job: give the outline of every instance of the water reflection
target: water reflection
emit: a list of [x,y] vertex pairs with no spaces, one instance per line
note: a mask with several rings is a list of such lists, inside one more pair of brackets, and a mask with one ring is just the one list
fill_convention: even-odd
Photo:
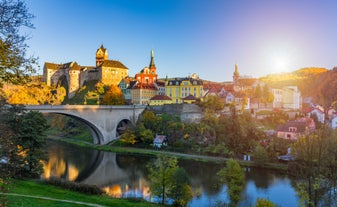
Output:
[[[63,179],[97,186],[104,190],[107,194],[113,197],[135,197],[150,200],[150,184],[147,177],[148,171],[146,166],[154,161],[154,158],[148,156],[119,154],[76,147],[61,143],[55,142],[49,142],[47,150],[49,158],[44,165],[44,171],[43,178],[57,177]],[[251,206],[255,203],[257,198],[266,198],[280,206],[297,206],[297,197],[290,180],[286,177],[261,169],[246,169],[246,181],[244,190],[242,194],[242,200],[239,205],[242,206]],[[219,184],[216,174],[224,165],[216,164],[208,162],[200,162],[188,160],[179,160],[179,166],[183,167],[190,177],[191,182],[191,186],[195,195],[193,199],[189,202],[188,206],[206,206],[215,205],[217,201],[228,202],[227,187]]]

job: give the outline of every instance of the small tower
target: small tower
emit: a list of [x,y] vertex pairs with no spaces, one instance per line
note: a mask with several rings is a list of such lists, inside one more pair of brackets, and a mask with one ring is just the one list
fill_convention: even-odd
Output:
[[103,60],[108,60],[108,53],[106,49],[105,47],[104,49],[103,43],[100,48],[97,49],[96,54],[96,67],[98,67],[105,61]]
[[238,66],[239,65],[235,64],[235,70],[233,74],[233,83],[236,84],[240,78],[240,75],[238,71]]
[[152,74],[156,74],[156,67],[154,61],[154,52],[155,51],[151,50],[151,59],[149,67],[151,75]]

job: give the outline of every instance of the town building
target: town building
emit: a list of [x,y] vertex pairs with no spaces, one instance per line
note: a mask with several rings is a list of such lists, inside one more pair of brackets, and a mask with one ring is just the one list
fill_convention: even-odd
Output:
[[312,104],[312,106],[305,111],[308,117],[312,117],[314,114],[317,118],[317,122],[318,121],[321,123],[325,123],[325,115],[324,108],[322,106],[314,104]]
[[101,82],[106,85],[118,85],[122,79],[128,76],[128,68],[124,64],[119,61],[115,60],[108,60],[108,53],[106,49],[102,44],[101,47],[97,49],[96,54],[96,66],[82,66],[75,62],[71,62],[63,64],[59,64],[47,62],[45,62],[43,69],[43,80],[47,85],[52,86],[62,85],[66,88],[68,97],[72,98],[75,94],[83,85],[87,81],[97,81]]
[[293,121],[289,121],[283,125],[278,126],[277,131],[276,129],[276,134],[278,138],[282,138],[290,140],[296,140],[302,136],[306,135],[314,131],[315,129],[315,122],[310,118],[306,117],[304,118],[300,118]]
[[199,77],[198,75],[194,74],[190,76],[185,78],[175,78],[166,80],[166,87],[165,92],[166,90],[166,95],[172,99],[173,103],[184,103],[184,98],[191,95],[195,97],[196,99],[200,99],[202,98],[203,90],[203,82]]
[[152,49],[151,54],[151,58],[150,62],[149,67],[145,67],[138,73],[135,76],[136,83],[132,86],[132,103],[135,104],[149,104],[150,100],[153,96],[157,95],[158,88],[156,83],[158,78],[157,77],[156,68],[154,60],[154,53]]
[[172,99],[169,97],[165,95],[156,95],[151,98],[150,99],[149,105],[153,106],[157,106],[167,104],[172,104]]
[[288,109],[300,109],[302,105],[301,94],[302,93],[298,90],[297,86],[287,86],[282,88],[283,108]]

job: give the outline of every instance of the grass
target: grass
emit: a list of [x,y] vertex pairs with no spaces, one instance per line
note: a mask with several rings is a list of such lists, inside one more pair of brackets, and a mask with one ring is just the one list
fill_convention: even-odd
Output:
[[[158,204],[154,204],[138,199],[124,199],[112,198],[104,195],[102,196],[84,194],[62,189],[61,188],[45,184],[40,181],[18,180],[14,180],[10,189],[10,193],[14,193],[23,195],[40,196],[56,199],[94,204],[98,204],[104,206],[118,206],[133,207],[158,206]],[[7,195],[8,202],[7,207],[26,206],[43,207],[47,206],[50,207],[67,206],[83,206],[83,204],[69,203],[70,202],[52,200],[37,198],[31,198],[19,196],[11,195]]]

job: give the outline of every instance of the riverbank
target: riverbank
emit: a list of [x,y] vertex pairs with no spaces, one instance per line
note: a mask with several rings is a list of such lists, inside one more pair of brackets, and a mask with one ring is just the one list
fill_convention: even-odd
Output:
[[5,196],[8,202],[6,206],[11,207],[18,206],[51,207],[63,207],[92,206],[99,207],[108,206],[143,207],[150,207],[159,206],[156,204],[150,203],[140,199],[125,199],[113,198],[103,195],[90,195],[71,191],[43,183],[42,181],[36,180],[13,180],[8,193],[0,193],[0,197]]
[[[119,146],[103,145],[95,145],[91,143],[81,141],[73,139],[61,138],[53,137],[49,137],[50,139],[64,142],[78,146],[90,148],[99,150],[103,151],[119,153],[134,154],[143,154],[147,155],[156,156],[164,154],[170,156],[176,157],[180,159],[189,159],[197,161],[210,162],[220,163],[224,163],[230,159],[230,158],[219,157],[203,155],[192,154],[188,154],[182,153],[163,150],[147,149],[142,148],[126,147]],[[281,163],[272,163],[272,162],[260,164],[253,161],[248,161],[236,159],[242,167],[259,167],[273,170],[282,171],[284,172],[288,170],[288,165]]]

